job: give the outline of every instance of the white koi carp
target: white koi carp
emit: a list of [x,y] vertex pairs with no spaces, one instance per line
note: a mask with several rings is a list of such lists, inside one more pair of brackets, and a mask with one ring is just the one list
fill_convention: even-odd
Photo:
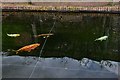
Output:
[[19,37],[21,35],[19,34],[7,34],[7,36],[12,37]]
[[109,37],[107,36],[103,36],[94,40],[97,41],[102,41],[107,39]]

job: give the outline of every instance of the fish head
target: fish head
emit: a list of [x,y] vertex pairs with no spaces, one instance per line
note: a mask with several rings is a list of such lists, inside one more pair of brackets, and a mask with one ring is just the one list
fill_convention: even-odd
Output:
[[103,40],[106,40],[108,37],[109,36],[104,36]]
[[37,46],[40,46],[40,44],[38,43],[34,44]]
[[105,37],[108,38],[108,36]]
[[20,34],[16,34],[16,36],[20,36]]

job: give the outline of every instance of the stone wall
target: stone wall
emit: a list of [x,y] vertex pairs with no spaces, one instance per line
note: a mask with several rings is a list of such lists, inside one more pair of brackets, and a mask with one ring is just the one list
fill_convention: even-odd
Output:
[[33,2],[34,5],[47,6],[98,6],[109,5],[111,3],[107,2]]

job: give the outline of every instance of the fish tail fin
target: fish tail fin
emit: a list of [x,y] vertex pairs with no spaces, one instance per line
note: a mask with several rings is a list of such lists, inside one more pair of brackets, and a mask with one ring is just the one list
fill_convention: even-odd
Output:
[[7,36],[9,36],[8,32],[7,34],[6,32]]
[[14,52],[17,54],[18,54],[18,50],[11,50]]
[[16,52],[17,55],[19,51],[19,50],[14,51]]
[[36,38],[39,36],[35,35],[33,36]]
[[17,55],[19,51],[16,51],[16,53]]
[[8,51],[15,52],[17,54],[18,54],[18,50],[10,49],[6,50]]
[[97,41],[97,39],[93,40],[96,41]]
[[16,51],[16,54],[18,54],[18,51]]

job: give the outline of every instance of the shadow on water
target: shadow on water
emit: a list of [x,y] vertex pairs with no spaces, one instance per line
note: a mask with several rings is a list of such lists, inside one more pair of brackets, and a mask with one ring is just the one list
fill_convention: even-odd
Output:
[[[119,56],[120,58],[120,52],[118,48],[119,47],[120,37],[120,32],[119,34],[120,28],[119,29],[120,23],[120,16],[118,15],[103,14],[85,13],[41,13],[33,12],[35,13],[29,12],[3,12],[3,22],[2,27],[3,25],[2,31],[3,35],[2,38],[3,42],[2,47],[4,52],[5,51],[11,50],[9,53],[11,53],[8,55],[15,55],[15,53],[13,50],[17,50],[22,47],[33,43],[39,43],[42,45],[41,46],[30,52],[22,52],[17,55],[26,56],[38,56],[46,38],[42,37],[39,37],[35,38],[34,36],[36,35],[49,33],[49,32],[53,25],[54,21],[56,21],[55,26],[51,32],[51,33],[55,34],[47,38],[47,41],[41,55],[43,57],[69,57],[74,58],[79,60],[85,57],[96,60],[100,60],[104,59],[104,60],[108,59],[111,60],[120,61]],[[108,40],[99,41],[95,41],[95,39],[105,35],[108,36]],[[16,33],[20,34],[20,37],[11,37],[7,36],[7,33],[12,34]]]

